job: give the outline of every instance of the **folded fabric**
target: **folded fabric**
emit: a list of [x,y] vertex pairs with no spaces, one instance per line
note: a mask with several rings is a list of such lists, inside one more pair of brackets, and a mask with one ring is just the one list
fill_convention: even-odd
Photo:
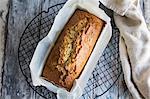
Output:
[[126,84],[133,97],[136,99],[144,99],[142,98],[150,99],[150,32],[149,32],[147,27],[143,16],[142,15],[139,3],[139,0],[100,0],[103,4],[114,11],[114,19],[116,24],[120,31],[120,39],[119,48],[121,61],[125,79]]

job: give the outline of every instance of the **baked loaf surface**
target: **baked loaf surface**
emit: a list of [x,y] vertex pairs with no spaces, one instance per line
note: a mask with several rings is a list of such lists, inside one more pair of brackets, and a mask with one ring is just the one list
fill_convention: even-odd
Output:
[[63,30],[60,34],[55,44],[50,52],[45,64],[44,69],[43,67],[42,77],[47,80],[61,87],[63,87],[67,90],[68,90],[69,92],[72,87],[74,80],[79,77],[91,53],[100,34],[104,26],[105,22],[97,17],[85,11],[84,11],[77,9],[72,16],[68,22],[65,26]]

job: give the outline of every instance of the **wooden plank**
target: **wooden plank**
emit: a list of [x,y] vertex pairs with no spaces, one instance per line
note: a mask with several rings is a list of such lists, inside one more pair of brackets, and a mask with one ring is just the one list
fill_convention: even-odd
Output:
[[64,0],[10,0],[9,3],[10,4],[8,22],[8,31],[7,36],[6,47],[5,52],[6,52],[4,65],[3,80],[2,85],[3,83],[2,92],[2,99],[44,99],[41,97],[32,90],[27,84],[24,77],[21,72],[19,67],[18,60],[18,48],[20,37],[28,23],[30,22],[33,17],[43,10],[45,10],[52,5],[54,5],[60,2],[66,1]]
[[[7,6],[8,0],[0,0],[0,81],[1,83],[2,79],[1,76],[2,78],[2,69],[4,58],[4,53],[5,39],[5,35],[4,34],[6,33],[5,29],[6,29],[5,25],[7,25],[6,15],[7,15],[8,10]],[[0,91],[1,90],[1,86],[2,88],[1,84],[0,82]],[[1,91],[0,93],[1,96]]]
[[142,0],[143,2],[143,11],[146,23],[147,23],[147,26],[150,32],[150,5],[149,7],[150,3],[150,0]]
[[[3,80],[2,85],[3,83],[2,92],[2,99],[44,99],[37,94],[30,88],[26,82],[24,77],[21,72],[20,69],[18,62],[18,47],[20,38],[24,30],[27,25],[31,20],[36,15],[43,10],[47,10],[47,8],[58,3],[64,2],[67,0],[11,0],[9,1],[10,7],[9,6],[8,25],[8,30],[6,43],[6,47],[5,52],[6,52],[4,64]],[[148,3],[142,8],[145,8],[145,18],[148,20],[147,16],[148,17],[150,18],[147,14],[146,12],[149,11],[147,6],[148,6]],[[145,2],[149,2],[147,1],[149,0],[145,0]],[[0,38],[2,37],[0,33]],[[2,4],[1,2],[0,0],[0,4]],[[1,5],[0,8],[2,7]],[[1,16],[0,19],[1,21]],[[1,50],[0,53],[2,52]],[[143,4],[145,4],[144,2]],[[1,42],[0,44],[1,46]],[[3,42],[2,44],[4,44]],[[4,39],[4,36],[3,37]]]

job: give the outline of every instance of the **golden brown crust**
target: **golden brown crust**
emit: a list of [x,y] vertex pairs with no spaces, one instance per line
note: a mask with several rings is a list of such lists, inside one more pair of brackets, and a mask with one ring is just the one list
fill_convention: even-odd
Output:
[[42,75],[45,79],[55,84],[65,88],[69,91],[71,88],[75,79],[78,78],[84,67],[94,47],[96,42],[105,23],[100,19],[93,15],[85,11],[80,10],[76,10],[75,12],[68,22],[65,26],[62,32],[51,51],[48,57],[43,70]]

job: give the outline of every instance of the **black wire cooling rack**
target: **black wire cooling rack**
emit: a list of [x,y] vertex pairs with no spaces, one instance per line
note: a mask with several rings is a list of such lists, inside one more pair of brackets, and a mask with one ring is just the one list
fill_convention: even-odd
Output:
[[[20,39],[20,42],[18,52],[18,58],[20,67],[23,74],[24,75],[27,82],[32,89],[41,96],[47,99],[56,99],[56,94],[50,91],[46,88],[42,86],[35,87],[32,83],[29,65],[37,45],[39,41],[47,35],[54,21],[54,19],[60,9],[63,7],[64,3],[61,3],[50,7],[47,11],[43,11],[40,13],[34,18],[31,21],[27,26],[24,31]],[[122,71],[121,66],[119,55],[119,32],[117,28],[113,28],[113,34],[111,39],[107,47],[100,58],[95,69],[94,70],[90,78],[87,83],[87,85],[84,89],[83,95],[82,95],[81,99],[94,99],[94,98],[102,96],[105,93],[113,86],[118,79]]]

